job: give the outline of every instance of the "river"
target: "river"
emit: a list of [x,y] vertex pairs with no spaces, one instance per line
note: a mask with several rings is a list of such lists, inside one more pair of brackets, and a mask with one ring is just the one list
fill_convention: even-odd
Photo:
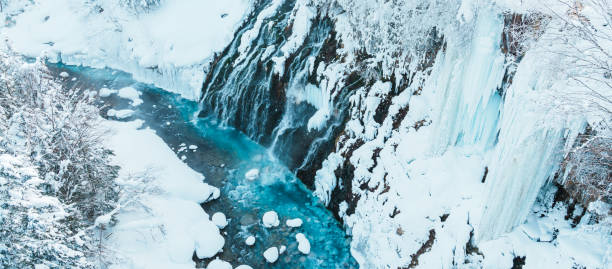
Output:
[[[235,129],[220,125],[216,119],[199,117],[200,105],[195,102],[151,85],[135,81],[130,74],[110,69],[99,69],[59,64],[47,64],[52,73],[68,72],[69,76],[64,78],[58,76],[66,87],[85,89],[97,91],[102,88],[119,89],[125,87],[132,87],[141,93],[142,105],[132,106],[129,100],[113,95],[98,98],[104,118],[109,109],[130,109],[135,112],[126,119],[110,119],[128,121],[139,119],[144,121],[143,128],[151,128],[162,138],[169,147],[193,169],[204,175],[208,184],[218,187],[221,191],[220,198],[202,205],[203,209],[210,215],[216,212],[223,212],[230,222],[222,231],[225,238],[225,247],[218,257],[234,265],[247,264],[255,268],[358,268],[357,264],[350,254],[350,238],[332,215],[312,194],[299,179],[284,166],[270,150],[257,144]],[[266,262],[262,254],[268,247],[286,245],[286,251],[280,255],[278,261],[271,265]],[[263,213],[272,210],[277,212],[281,222],[278,227],[264,228],[262,224]],[[311,254],[305,255],[298,251],[296,233],[303,233],[311,243]],[[285,220],[299,217],[304,222],[301,227],[291,228],[286,225]],[[259,169],[260,177],[253,181],[245,179],[245,173],[254,168]],[[245,239],[250,235],[257,237],[254,246],[246,246]],[[209,260],[199,260],[194,256],[198,267],[204,267]]]

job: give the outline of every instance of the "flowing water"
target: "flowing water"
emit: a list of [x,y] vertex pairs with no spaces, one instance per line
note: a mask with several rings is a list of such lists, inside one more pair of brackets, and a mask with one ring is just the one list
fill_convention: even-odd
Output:
[[[109,109],[131,109],[136,112],[126,120],[143,119],[145,128],[152,128],[191,168],[203,174],[207,183],[218,187],[221,191],[221,198],[202,205],[207,213],[223,212],[229,218],[229,225],[222,230],[226,241],[223,251],[218,256],[234,265],[247,264],[255,268],[357,268],[356,262],[350,255],[350,239],[332,215],[292,173],[266,148],[262,147],[234,129],[221,127],[215,118],[198,118],[199,104],[153,86],[136,82],[129,74],[109,69],[98,69],[58,64],[48,64],[53,73],[67,72],[70,76],[62,79],[65,86],[98,91],[102,87],[113,89],[129,86],[138,90],[144,103],[137,107],[130,106],[129,101],[113,95],[99,99],[104,116]],[[261,254],[268,248],[286,246],[286,250],[273,265],[267,264]],[[276,210],[282,223],[276,228],[263,228],[262,217],[265,211]],[[298,251],[295,236],[299,232],[304,233],[312,246],[310,254],[304,255]],[[253,168],[260,169],[260,178],[254,181],[245,180],[244,173]],[[300,228],[288,228],[284,221],[291,218],[300,218],[305,222]],[[247,246],[244,241],[250,234],[256,237],[255,246]],[[199,266],[204,267],[208,260],[196,260]],[[189,149],[189,145],[197,145],[197,150]]]

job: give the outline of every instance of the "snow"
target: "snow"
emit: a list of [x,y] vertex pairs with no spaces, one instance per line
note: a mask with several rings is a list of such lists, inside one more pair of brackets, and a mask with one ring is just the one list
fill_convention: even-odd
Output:
[[190,145],[188,148],[192,150],[195,150],[199,147],[195,145],[194,145]]
[[279,256],[278,249],[275,247],[271,247],[264,251],[263,255],[264,257],[268,263],[272,263],[276,262]]
[[112,214],[107,214],[97,217],[94,223],[94,226],[106,225],[109,224],[112,218]]
[[218,258],[216,258],[208,264],[207,269],[232,269],[232,268],[231,264]]
[[256,238],[253,236],[249,236],[245,241],[246,245],[251,246],[255,244]]
[[[596,225],[582,224],[574,228],[565,219],[566,207],[556,207],[548,214],[543,217],[535,212],[529,215],[525,224],[502,237],[481,243],[480,247],[485,258],[482,262],[484,267],[496,266],[503,263],[511,265],[511,261],[503,256],[526,256],[526,265],[522,268],[550,268],[552,263],[558,268],[571,268],[576,264],[580,264],[589,268],[606,268],[606,259],[609,263],[610,244],[612,240],[605,234],[610,231],[599,229]],[[549,237],[548,232],[556,229],[557,237],[556,241]],[[526,230],[532,229],[537,226],[537,230],[527,234]]]
[[259,169],[254,169],[256,168],[252,169],[251,169],[245,173],[245,178],[248,180],[254,180],[258,178],[259,176]]
[[274,211],[269,211],[265,213],[264,212],[263,219],[262,217],[264,227],[269,228],[278,226],[280,223],[278,216],[278,214]]
[[112,117],[118,118],[119,119],[123,119],[131,117],[133,115],[134,111],[129,109],[116,110],[114,109],[109,109],[107,112],[107,116]]
[[300,218],[296,218],[294,219],[289,219],[286,221],[286,225],[289,227],[300,227],[303,223],[303,222]]
[[[194,249],[198,257],[203,258],[211,257],[222,250],[225,241],[216,225],[209,220],[209,216],[202,210],[200,203],[209,201],[219,190],[203,182],[203,176],[190,168],[178,159],[174,153],[154,131],[148,128],[140,129],[143,121],[122,122],[104,121],[104,126],[112,130],[112,134],[106,139],[107,146],[115,152],[114,161],[121,166],[118,183],[125,186],[145,186],[154,190],[135,198],[140,202],[124,206],[117,216],[118,223],[112,229],[108,242],[109,247],[123,256],[122,267],[141,268],[193,268],[196,264],[191,260]],[[134,178],[151,177],[152,182],[144,184]]]
[[65,78],[69,77],[69,74],[66,72],[62,72],[58,75],[61,77]]
[[99,91],[98,95],[101,97],[108,97],[113,94],[116,94],[117,92],[117,90],[113,90],[106,88],[101,88]]
[[192,231],[194,232],[192,236],[195,241],[195,250],[197,257],[201,259],[208,258],[215,256],[219,252],[221,252],[225,242],[224,238],[220,235],[219,230],[215,224],[208,221],[204,221],[200,220],[199,223],[195,222]]
[[281,245],[279,249],[279,254],[283,254],[286,250],[286,246],[285,245]]
[[241,265],[235,268],[236,269],[254,269],[250,266],[246,265]]
[[0,30],[14,50],[28,56],[35,57],[45,54],[51,60],[77,65],[81,64],[94,67],[109,67],[132,73],[137,80],[154,84],[181,94],[187,98],[196,99],[205,75],[203,69],[214,53],[222,50],[233,37],[234,32],[250,9],[250,0],[228,0],[224,1],[204,0],[162,1],[160,6],[149,12],[136,15],[122,6],[119,1],[96,1],[96,5],[78,0],[63,0],[51,1],[37,0],[30,4],[28,0],[18,4],[24,7],[24,12],[15,17],[15,25],[8,27],[3,26]]
[[298,249],[301,253],[306,254],[306,255],[310,253],[310,250],[311,248],[309,240],[305,237],[305,235],[301,233],[297,233],[295,237],[298,242]]
[[118,91],[118,95],[119,97],[131,100],[133,106],[137,106],[143,103],[142,99],[140,99],[140,97],[141,93],[135,89],[131,87],[124,87]]
[[212,217],[212,221],[219,229],[223,229],[228,223],[225,215],[221,212],[215,212]]

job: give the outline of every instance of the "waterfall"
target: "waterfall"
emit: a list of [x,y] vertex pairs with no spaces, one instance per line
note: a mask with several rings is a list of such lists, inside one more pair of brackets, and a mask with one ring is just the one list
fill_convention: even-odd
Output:
[[333,59],[336,48],[335,36],[330,19],[307,8],[295,9],[296,1],[283,1],[275,0],[259,2],[226,49],[214,61],[202,87],[201,104],[201,116],[213,116],[221,120],[225,125],[234,127],[248,135],[252,139],[267,147],[310,187],[313,185],[312,180],[322,161],[334,148],[334,139],[343,128],[347,115],[348,93],[352,87],[345,87],[335,92],[319,87],[320,82],[316,74],[317,69]]

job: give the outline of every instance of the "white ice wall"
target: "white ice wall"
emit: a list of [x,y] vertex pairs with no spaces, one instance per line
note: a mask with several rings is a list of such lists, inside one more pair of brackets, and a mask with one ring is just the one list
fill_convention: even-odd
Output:
[[[500,47],[503,25],[503,18],[500,9],[482,4],[475,8],[470,20],[447,26],[444,35],[446,46],[438,54],[430,72],[415,71],[414,84],[392,99],[388,117],[381,123],[375,122],[372,116],[379,103],[390,90],[379,82],[370,87],[357,90],[351,98],[352,110],[345,132],[348,137],[344,145],[329,156],[315,176],[315,193],[327,204],[334,188],[345,188],[333,173],[344,161],[342,156],[357,140],[364,140],[363,145],[353,151],[349,161],[355,167],[352,190],[358,198],[354,214],[345,213],[350,203],[342,203],[339,212],[353,237],[352,253],[363,267],[376,268],[382,264],[392,267],[407,266],[428,238],[430,229],[436,231],[433,246],[418,258],[418,264],[424,268],[446,268],[455,262],[463,262],[466,258],[466,245],[470,239],[469,234],[473,229],[475,243],[498,238],[524,222],[542,185],[552,176],[563,153],[564,142],[572,140],[585,124],[581,117],[570,119],[553,115],[545,104],[551,100],[545,93],[551,88],[554,76],[544,71],[541,52],[534,52],[526,56],[519,66],[512,85],[501,97],[498,93],[508,64]],[[398,130],[392,129],[393,116],[406,105],[410,107]],[[419,86],[419,78],[426,78],[419,95],[413,93]],[[511,253],[502,254],[508,262],[512,263]],[[486,166],[488,173],[485,184],[481,183]],[[439,217],[449,214],[445,222]],[[548,254],[557,250],[546,249]]]

